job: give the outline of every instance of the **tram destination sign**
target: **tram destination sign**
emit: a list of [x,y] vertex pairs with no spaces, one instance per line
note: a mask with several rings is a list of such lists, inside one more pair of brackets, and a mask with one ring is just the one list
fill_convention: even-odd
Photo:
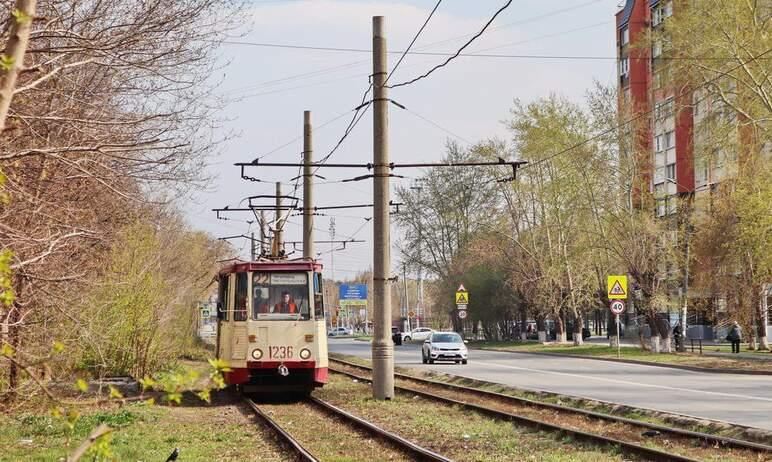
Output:
[[367,305],[367,284],[342,284],[339,289],[339,293],[340,305]]

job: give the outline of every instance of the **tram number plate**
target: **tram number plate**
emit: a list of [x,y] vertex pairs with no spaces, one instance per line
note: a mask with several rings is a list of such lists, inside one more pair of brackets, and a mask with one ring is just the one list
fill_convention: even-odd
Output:
[[285,359],[293,357],[293,347],[289,346],[269,346],[269,357],[272,359]]

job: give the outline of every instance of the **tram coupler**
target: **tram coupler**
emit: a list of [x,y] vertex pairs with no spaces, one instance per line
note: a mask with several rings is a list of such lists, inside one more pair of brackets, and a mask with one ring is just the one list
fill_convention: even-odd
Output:
[[289,370],[284,364],[280,364],[278,367],[278,372],[281,376],[285,377],[289,375]]

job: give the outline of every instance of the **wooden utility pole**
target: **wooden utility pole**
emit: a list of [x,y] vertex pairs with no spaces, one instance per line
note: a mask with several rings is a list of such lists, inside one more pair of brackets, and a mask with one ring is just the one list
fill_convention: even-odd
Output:
[[36,11],[36,0],[16,0],[14,7],[11,11],[9,37],[0,64],[0,134],[5,130],[5,122],[13,96],[19,71],[23,68],[25,55],[29,40],[32,24]]
[[372,341],[373,395],[376,400],[392,399],[394,395],[394,377],[393,344],[391,339],[390,232],[389,200],[390,194],[389,185],[388,120],[388,92],[385,84],[387,77],[387,47],[384,26],[384,17],[375,15],[372,20],[373,32],[373,60],[374,154],[373,158],[374,170],[374,252],[373,267],[374,336]]
[[303,203],[302,207],[303,213],[303,259],[314,260],[313,209],[313,173],[312,169],[313,157],[311,111],[304,111],[304,122],[303,129],[304,137],[303,160],[304,166]]

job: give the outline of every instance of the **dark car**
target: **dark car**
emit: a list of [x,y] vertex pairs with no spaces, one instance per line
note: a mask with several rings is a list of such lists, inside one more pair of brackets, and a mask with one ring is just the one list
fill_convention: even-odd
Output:
[[403,337],[401,332],[400,332],[398,327],[393,327],[391,328],[392,332],[392,339],[395,345],[402,345],[402,339]]

